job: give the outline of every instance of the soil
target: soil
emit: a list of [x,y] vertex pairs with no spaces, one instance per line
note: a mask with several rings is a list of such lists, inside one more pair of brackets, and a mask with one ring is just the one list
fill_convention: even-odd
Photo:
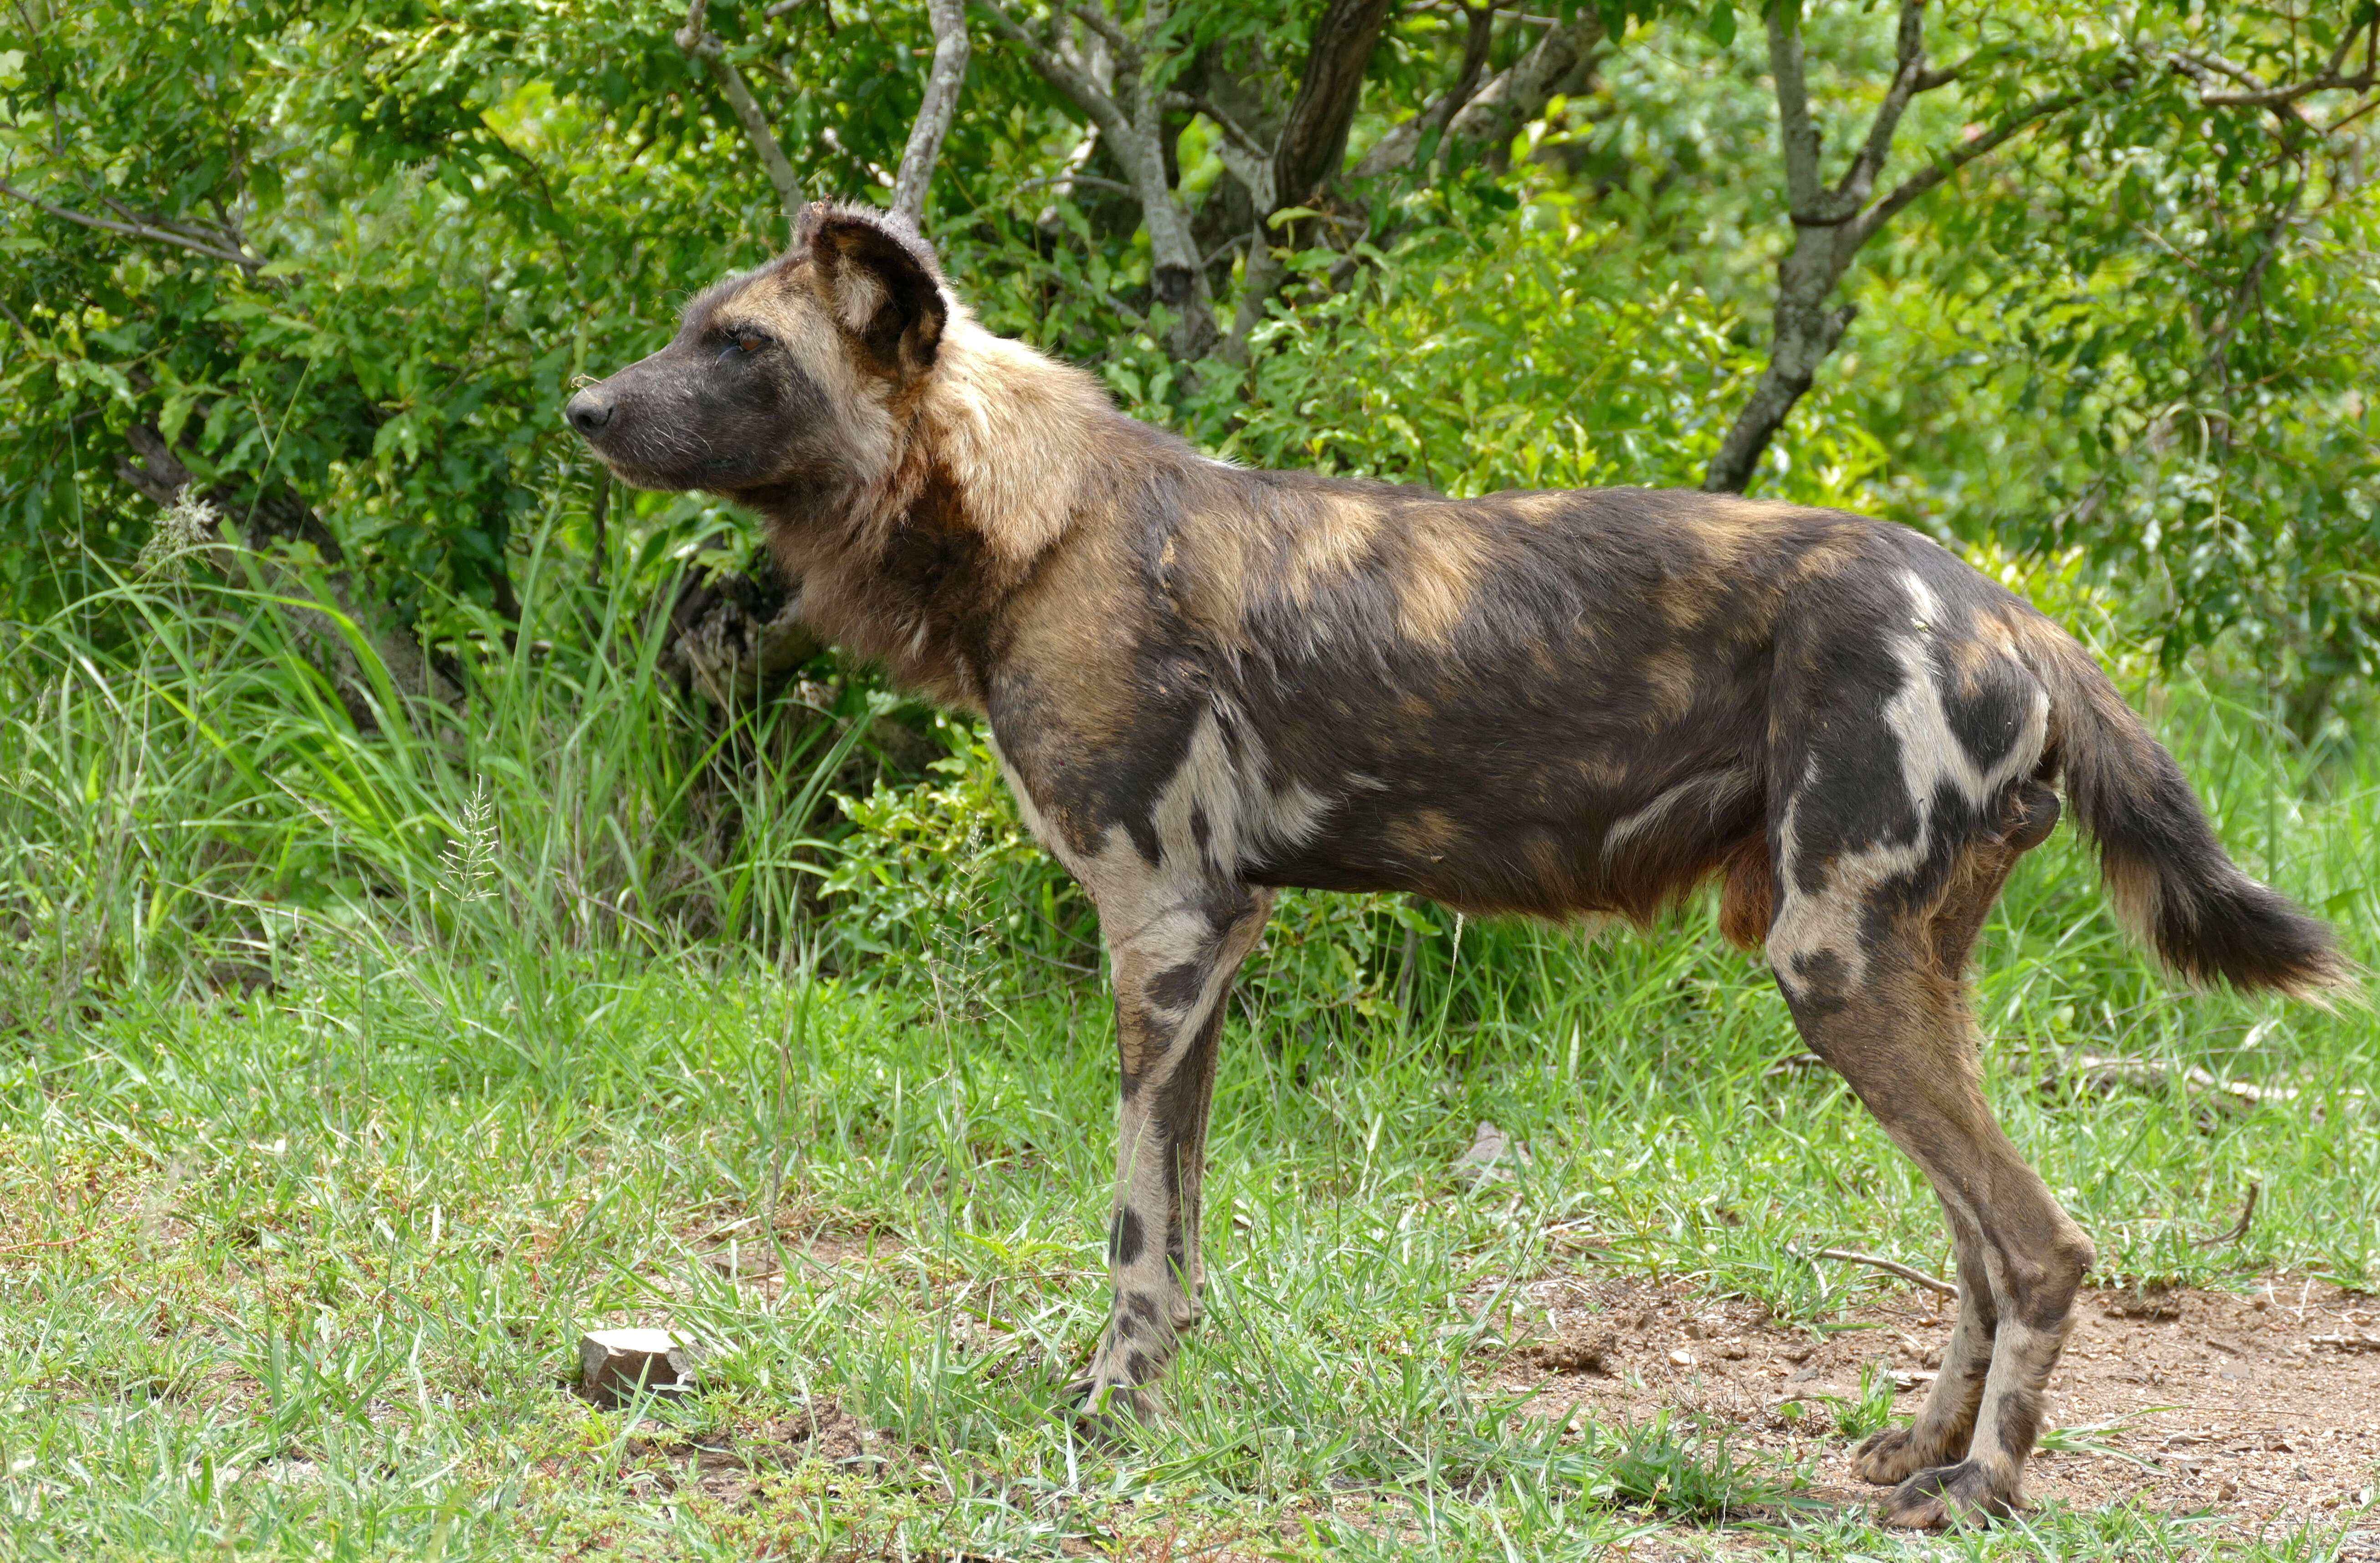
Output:
[[[2309,1524],[2336,1536],[2341,1563],[2380,1563],[2380,1297],[2278,1275],[2248,1292],[2173,1289],[2088,1291],[2047,1396],[2045,1445],[2027,1464],[2027,1501],[2084,1510],[2126,1504],[2210,1519],[2225,1530],[2281,1534]],[[1528,1411],[1559,1421],[1572,1406],[1606,1425],[1646,1423],[1660,1412],[1726,1424],[1730,1449],[1806,1480],[1796,1499],[1861,1509],[1883,1494],[1850,1474],[1850,1439],[1835,1423],[1861,1400],[1864,1371],[1886,1374],[1896,1389],[1895,1415],[1912,1415],[1937,1368],[1956,1309],[1949,1300],[1912,1288],[1837,1313],[1817,1330],[1774,1321],[1758,1303],[1714,1300],[1682,1281],[1660,1285],[1587,1274],[1479,1289],[1475,1305],[1497,1309],[1500,1335],[1517,1343],[1486,1369],[1500,1386],[1535,1390]],[[892,1447],[828,1400],[818,1412],[739,1432],[718,1447],[654,1439],[643,1448],[648,1480],[671,1488],[689,1484],[733,1503],[767,1470],[815,1454],[846,1465],[880,1460]],[[904,1246],[890,1233],[843,1233],[811,1220],[781,1219],[777,1242],[749,1228],[698,1243],[711,1269],[765,1295],[785,1284],[776,1256],[827,1266],[878,1260]]]
[[[2277,1276],[2250,1296],[2193,1289],[2085,1292],[2077,1325],[2049,1388],[2047,1442],[2090,1447],[2038,1450],[2027,1469],[2028,1499],[2090,1509],[2119,1502],[2222,1519],[2247,1529],[2350,1525],[2340,1557],[2380,1557],[2380,1299]],[[1521,1341],[1491,1373],[1498,1384],[1539,1391],[1531,1410],[1560,1418],[1573,1403],[1602,1423],[1646,1423],[1664,1409],[1727,1423],[1730,1447],[1802,1466],[1812,1481],[1807,1497],[1849,1505],[1872,1503],[1883,1491],[1854,1480],[1835,1414],[1857,1405],[1868,1365],[1892,1376],[1901,1416],[1915,1411],[1949,1335],[1954,1305],[1920,1290],[1844,1312],[1818,1333],[1773,1322],[1757,1304],[1710,1301],[1684,1285],[1559,1276],[1520,1287],[1508,1334]]]
[[880,1464],[893,1447],[888,1435],[869,1428],[828,1398],[771,1422],[709,1435],[638,1436],[628,1439],[623,1480],[640,1499],[697,1491],[729,1508],[743,1504],[770,1471],[791,1469],[812,1458],[846,1467]]

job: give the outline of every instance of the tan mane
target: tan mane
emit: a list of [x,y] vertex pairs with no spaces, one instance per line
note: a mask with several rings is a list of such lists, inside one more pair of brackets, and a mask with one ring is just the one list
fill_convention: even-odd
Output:
[[1052,360],[1028,346],[988,332],[963,307],[953,304],[935,364],[919,398],[917,432],[925,451],[955,482],[969,521],[996,558],[1010,569],[1021,570],[1057,542],[1076,507],[1096,454],[1096,433],[1114,414],[1099,384],[1079,369]]

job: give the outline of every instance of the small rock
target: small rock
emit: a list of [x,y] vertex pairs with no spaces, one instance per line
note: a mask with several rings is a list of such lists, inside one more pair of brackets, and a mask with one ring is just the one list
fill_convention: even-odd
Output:
[[696,1353],[691,1339],[668,1330],[650,1328],[623,1328],[587,1332],[579,1340],[580,1394],[601,1405],[613,1408],[632,1400],[639,1389],[665,1395],[689,1393],[695,1386]]
[[1668,1359],[1672,1364],[1682,1367],[1694,1367],[1696,1363],[1695,1356],[1689,1350],[1682,1348],[1670,1351]]
[[1513,1141],[1489,1120],[1479,1122],[1472,1144],[1454,1158],[1451,1168],[1454,1176],[1476,1186],[1509,1179],[1514,1167],[1529,1166],[1531,1158],[1524,1144]]

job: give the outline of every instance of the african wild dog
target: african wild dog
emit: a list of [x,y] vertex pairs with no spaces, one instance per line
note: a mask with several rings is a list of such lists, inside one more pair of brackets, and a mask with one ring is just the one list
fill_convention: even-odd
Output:
[[1123,1086],[1110,1321],[1080,1390],[1091,1406],[1149,1414],[1179,1331],[1199,1316],[1203,1149],[1226,990],[1281,885],[1412,892],[1471,912],[1651,920],[1716,876],[1727,936],[1767,953],[1798,1027],[1930,1178],[1955,1237],[1962,1304],[1941,1372],[1914,1424],[1870,1437],[1855,1459],[1898,1524],[2010,1509],[2093,1247],[1998,1128],[1984,1101],[1961,973],[1978,926],[2017,858],[2049,835],[2064,795],[2098,843],[2117,905],[2181,973],[2302,994],[2347,978],[2326,931],[2226,859],[2180,771],[2082,648],[2033,608],[1913,531],[1843,514],[1697,493],[1620,489],[1449,499],[1419,488],[1232,468],[1116,412],[1087,375],[982,330],[946,288],[932,252],[909,226],[868,210],[812,206],[786,257],[694,299],[671,345],[571,398],[566,417],[622,480],[654,490],[709,489],[755,508],[816,629],[939,701],[985,715],[1028,824],[1095,899],[1111,959]]

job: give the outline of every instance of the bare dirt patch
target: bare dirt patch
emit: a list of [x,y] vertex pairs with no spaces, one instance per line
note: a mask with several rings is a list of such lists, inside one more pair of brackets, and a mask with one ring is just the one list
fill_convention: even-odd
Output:
[[[2355,1520],[2380,1484],[2380,1350],[2356,1342],[2380,1336],[2380,1299],[2301,1279],[2275,1277],[2251,1297],[2214,1291],[2085,1292],[2076,1329],[2050,1386],[2049,1442],[2027,1470],[2030,1499],[2086,1509],[2122,1501],[2183,1513],[2213,1513],[2245,1526],[2356,1522],[2344,1554],[2380,1557],[2380,1519]],[[1860,1401],[1863,1370],[1872,1364],[1893,1377],[1899,1415],[1912,1414],[1937,1365],[1952,1323],[1952,1304],[1917,1291],[1843,1313],[1820,1332],[1774,1323],[1759,1305],[1699,1298],[1686,1285],[1555,1276],[1518,1288],[1527,1300],[1512,1305],[1512,1337],[1523,1341],[1492,1372],[1496,1383],[1539,1389],[1536,1409],[1559,1417],[1574,1403],[1600,1422],[1645,1422],[1664,1409],[1726,1422],[1734,1447],[1812,1466],[1813,1497],[1849,1504],[1870,1502],[1882,1491],[1853,1480],[1836,1413]]]

